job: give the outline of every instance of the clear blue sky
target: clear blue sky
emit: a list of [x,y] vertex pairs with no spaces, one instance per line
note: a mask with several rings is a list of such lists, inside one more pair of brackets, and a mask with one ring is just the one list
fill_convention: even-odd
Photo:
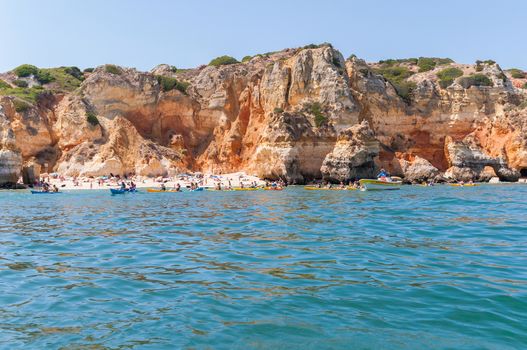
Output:
[[111,63],[148,70],[160,63],[172,64],[182,68],[208,63],[212,57],[227,54],[240,59],[244,56],[314,43],[330,42],[347,57],[353,53],[370,61],[382,59],[427,56],[449,57],[461,63],[471,63],[478,59],[494,59],[504,68],[517,67],[527,69],[527,0],[406,0],[321,1],[301,0],[296,1],[278,0],[253,1],[249,0],[184,1],[152,0],[0,0],[0,71],[5,71],[23,63],[30,63],[43,67],[74,65],[83,68]]

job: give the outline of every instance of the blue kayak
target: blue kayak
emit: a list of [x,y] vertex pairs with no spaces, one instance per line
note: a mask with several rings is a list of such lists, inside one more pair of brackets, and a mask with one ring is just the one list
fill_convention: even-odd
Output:
[[113,194],[124,194],[129,192],[130,193],[134,193],[138,192],[137,190],[121,189],[110,189],[112,195]]
[[31,190],[31,193],[34,194],[57,194],[62,192],[54,192],[50,191],[46,192],[46,191],[35,190]]

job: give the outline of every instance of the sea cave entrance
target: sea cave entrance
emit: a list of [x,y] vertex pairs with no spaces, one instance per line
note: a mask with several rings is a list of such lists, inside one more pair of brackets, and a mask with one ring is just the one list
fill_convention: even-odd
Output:
[[527,178],[527,168],[524,168],[520,169],[520,176],[523,178]]

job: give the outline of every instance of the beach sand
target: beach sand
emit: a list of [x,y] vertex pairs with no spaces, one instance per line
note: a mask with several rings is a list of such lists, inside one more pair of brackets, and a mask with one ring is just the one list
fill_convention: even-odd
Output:
[[[220,181],[222,188],[227,188],[230,182],[231,187],[239,187],[243,184],[246,188],[255,183],[260,186],[266,183],[256,176],[248,175],[243,172],[218,175],[210,174],[184,174],[171,177],[157,177],[157,178],[137,176],[129,178],[124,180],[127,186],[131,180],[136,184],[137,188],[159,188],[163,182],[167,189],[174,188],[178,183],[182,188],[189,187],[191,182],[195,182],[201,187],[215,187]],[[56,186],[61,190],[96,190],[114,188],[119,187],[122,180],[116,178],[104,179],[101,184],[99,178],[91,178],[85,177],[73,178],[69,177],[61,179],[60,176],[54,177],[47,174],[43,174],[39,177],[44,181]]]

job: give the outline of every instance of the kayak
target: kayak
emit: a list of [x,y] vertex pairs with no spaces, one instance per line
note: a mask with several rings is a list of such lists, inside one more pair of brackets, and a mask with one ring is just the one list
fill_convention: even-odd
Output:
[[169,190],[168,189],[166,190],[156,189],[148,188],[146,191],[150,193],[171,193],[182,192],[173,189]]
[[281,187],[264,187],[264,190],[282,191],[284,189]]
[[140,192],[136,189],[131,190],[129,189],[122,189],[118,188],[120,189],[110,189],[112,195],[113,194],[118,194],[131,193],[135,193]]
[[350,187],[341,188],[337,187],[329,188],[321,188],[314,186],[305,186],[304,189],[307,190],[337,190],[344,191],[349,190],[353,191],[354,190],[358,190],[358,188]]
[[247,188],[243,188],[239,187],[237,188],[233,188],[234,191],[252,191],[261,190],[261,188],[253,188],[251,187]]
[[192,192],[199,191],[204,191],[204,188],[203,187],[199,187],[195,189],[190,189],[188,190]]
[[367,190],[395,190],[400,189],[401,185],[402,185],[402,181],[386,181],[375,179],[362,179],[358,182]]
[[457,187],[475,187],[478,185],[476,184],[449,184],[450,186]]
[[31,193],[34,194],[57,194],[62,192],[54,192],[50,191],[46,192],[46,191],[35,190],[31,190]]

